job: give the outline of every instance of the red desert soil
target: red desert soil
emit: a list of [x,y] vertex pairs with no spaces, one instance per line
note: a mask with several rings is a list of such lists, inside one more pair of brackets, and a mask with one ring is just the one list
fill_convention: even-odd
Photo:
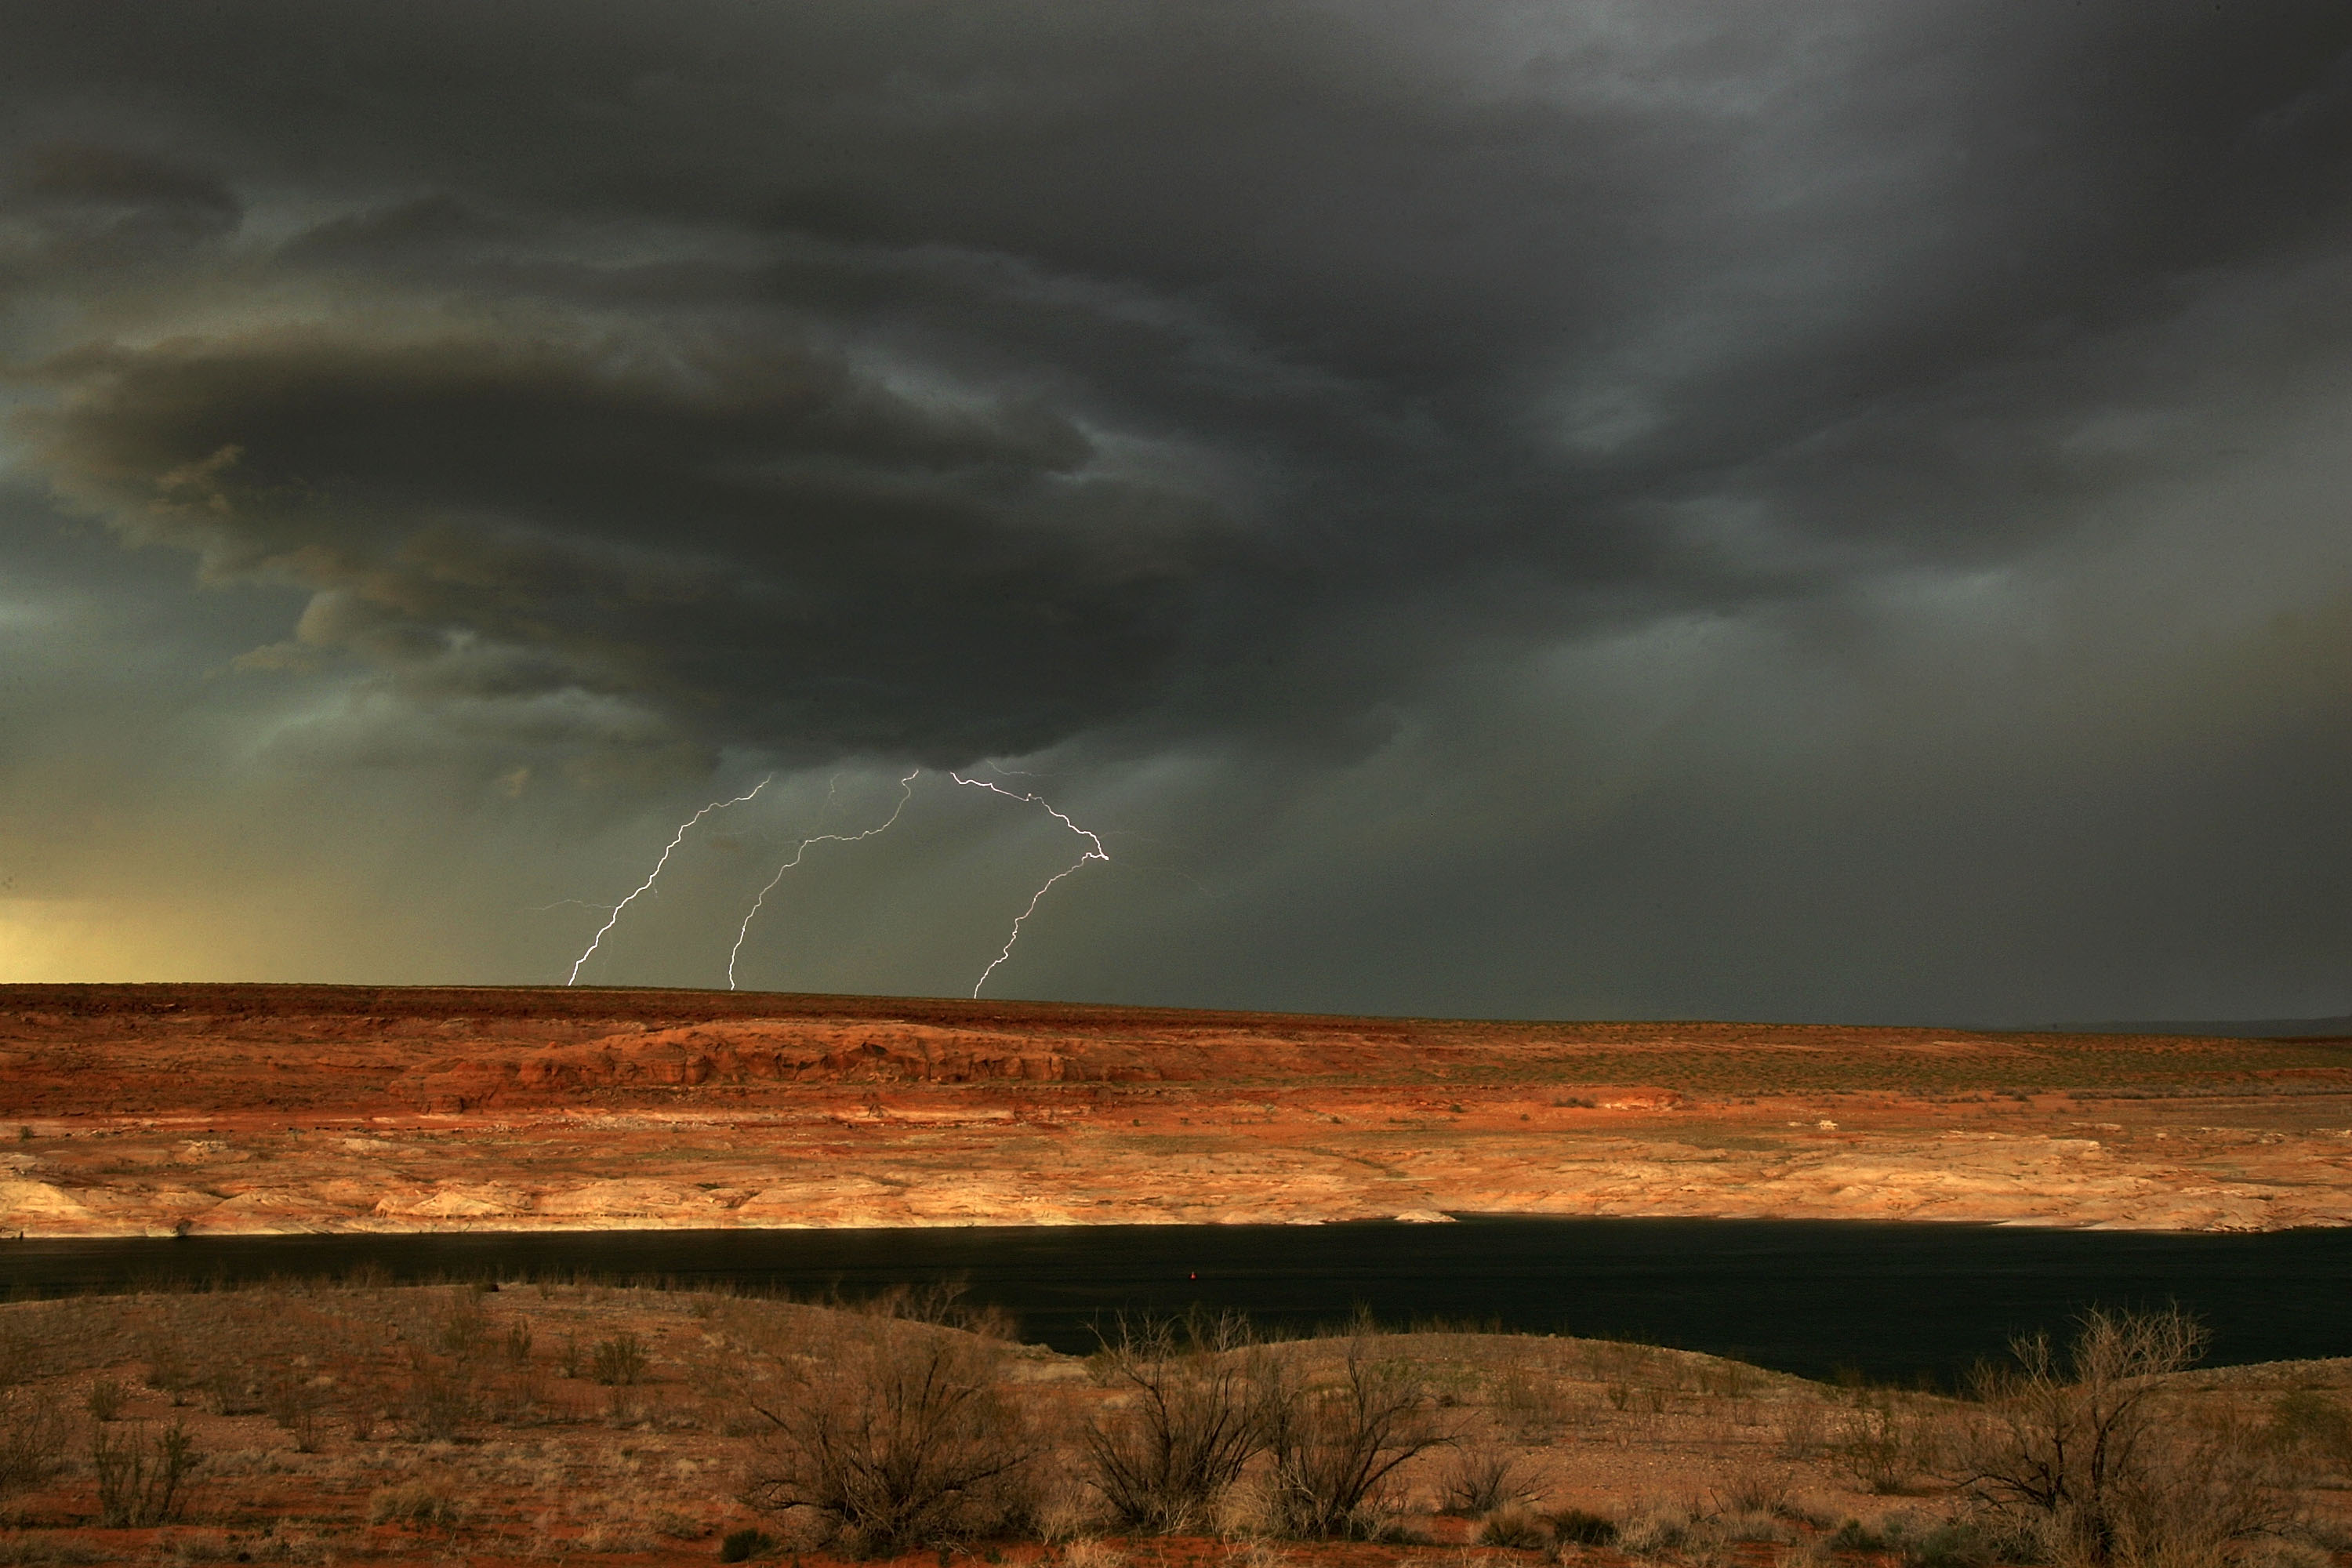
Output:
[[635,990],[19,985],[0,988],[0,1224],[31,1237],[298,1232],[1011,1224],[1308,1222],[1455,1213],[1914,1218],[2158,1229],[2258,1229],[2352,1223],[2352,1041],[2205,1039],[1697,1023],[1560,1024],[1401,1020],[930,1000]]

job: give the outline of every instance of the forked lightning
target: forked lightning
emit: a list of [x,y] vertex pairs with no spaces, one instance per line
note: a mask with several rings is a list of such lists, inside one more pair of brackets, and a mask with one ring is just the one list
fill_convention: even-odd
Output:
[[1077,860],[1040,885],[1024,912],[1016,918],[1002,952],[985,969],[973,987],[972,997],[977,998],[990,975],[1009,958],[1024,921],[1034,913],[1042,899],[1056,883],[1083,868],[1088,861],[1110,861],[1097,835],[1077,826],[1069,817],[1035,795],[1011,791],[989,781],[971,778],[951,772],[950,776],[959,784],[988,790],[1016,801],[1038,805],[1073,832],[1092,845]]
[[773,777],[772,773],[764,777],[744,795],[707,805],[680,825],[669,844],[665,848],[646,880],[613,908],[609,917],[574,963],[566,983],[567,986],[575,984],[581,969],[617,922],[625,908],[638,897],[652,889],[670,856],[679,846],[688,832],[713,811],[745,803],[758,795]]
[[[1108,863],[1110,858],[1098,837],[1035,794],[1010,790],[990,781],[951,773],[948,775],[958,784],[990,791],[1013,801],[1037,805],[1089,846],[1074,863],[1053,875],[1036,889],[1024,911],[1016,917],[1002,950],[982,973],[971,994],[976,999],[995,970],[1009,960],[1027,920],[1035,913],[1045,895],[1059,882],[1095,860]],[[751,924],[786,873],[801,863],[808,848],[820,843],[855,843],[876,836],[893,826],[912,799],[912,785],[922,773],[918,768],[900,778],[901,795],[887,818],[877,826],[856,834],[821,834],[803,838],[755,896],[741,922],[728,959],[729,990],[738,989],[737,966]],[[670,858],[692,827],[714,812],[749,802],[761,793],[775,775],[770,774],[743,795],[708,804],[680,825],[645,880],[610,910],[609,916],[573,964],[565,984],[576,984],[581,972],[632,902],[653,889]],[[834,798],[828,792],[827,810]]]
[[[737,989],[736,965],[750,928],[771,891],[781,882],[785,873],[799,864],[808,847],[824,842],[854,843],[884,832],[896,822],[911,797],[911,785],[921,771],[917,768],[900,780],[902,793],[898,804],[884,823],[855,835],[824,834],[803,839],[757,895],[740,927],[728,963],[728,981],[730,991]],[[828,808],[834,797],[829,790]]]

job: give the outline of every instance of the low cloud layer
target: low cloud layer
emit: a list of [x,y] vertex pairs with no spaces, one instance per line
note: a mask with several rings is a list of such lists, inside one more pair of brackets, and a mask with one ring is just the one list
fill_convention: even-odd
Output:
[[[0,972],[548,979],[695,805],[780,777],[617,947],[613,978],[711,984],[709,950],[777,850],[878,800],[903,772],[993,764],[1125,838],[1040,920],[1005,992],[1253,1006],[1974,1019],[2340,1012],[2347,673],[2352,22],[2338,5],[1436,6],[756,5],[285,7],[9,6],[0,94],[0,635],[18,672],[0,693]],[[814,875],[759,984],[954,991],[1066,847],[1033,815],[977,813],[950,787],[887,850]]]

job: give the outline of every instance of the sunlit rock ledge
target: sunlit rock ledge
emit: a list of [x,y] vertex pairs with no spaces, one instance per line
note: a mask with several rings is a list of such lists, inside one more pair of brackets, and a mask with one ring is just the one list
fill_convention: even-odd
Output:
[[2261,1230],[2352,1224],[2352,1044],[1716,1025],[1512,1025],[1207,1014],[882,999],[639,993],[194,987],[0,987],[0,1232],[39,1237],[1437,1221],[1454,1214],[1952,1221],[2144,1230]]

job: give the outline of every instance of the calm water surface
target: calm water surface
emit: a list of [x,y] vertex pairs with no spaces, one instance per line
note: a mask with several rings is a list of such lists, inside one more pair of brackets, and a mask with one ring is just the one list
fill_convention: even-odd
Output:
[[2022,1331],[2063,1331],[2084,1307],[2183,1305],[2212,1327],[2215,1363],[2352,1354],[2352,1228],[2200,1235],[2015,1229],[1975,1225],[1732,1220],[1468,1217],[1450,1225],[1009,1227],[929,1229],[288,1237],[0,1243],[0,1285],[47,1295],[170,1281],[198,1283],[343,1273],[372,1265],[402,1279],[596,1275],[862,1295],[896,1284],[963,1277],[972,1299],[1011,1310],[1026,1338],[1074,1352],[1093,1348],[1092,1326],[1117,1311],[1234,1307],[1270,1327],[1305,1328],[1346,1319],[1360,1307],[1392,1324],[1442,1319],[1528,1331],[1634,1338],[1727,1354],[1818,1378],[1849,1367],[1880,1379],[1952,1378]]

